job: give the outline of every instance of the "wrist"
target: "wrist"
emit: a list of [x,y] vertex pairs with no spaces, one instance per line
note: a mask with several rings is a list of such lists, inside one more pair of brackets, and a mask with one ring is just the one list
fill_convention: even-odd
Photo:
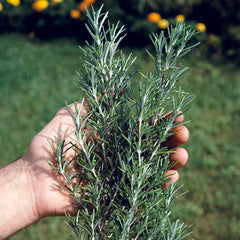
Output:
[[36,210],[36,206],[31,182],[31,178],[29,174],[28,167],[27,163],[23,159],[19,159],[0,170],[1,189],[0,196],[0,207],[1,211],[0,228],[0,239],[4,239],[9,236],[33,223],[39,219],[39,216]]

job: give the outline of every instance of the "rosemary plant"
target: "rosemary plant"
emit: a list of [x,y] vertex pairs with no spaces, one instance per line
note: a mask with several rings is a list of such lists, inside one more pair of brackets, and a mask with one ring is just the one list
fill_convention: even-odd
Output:
[[[163,33],[151,35],[151,39],[156,52],[150,55],[155,59],[156,71],[145,74],[139,74],[139,83],[133,82],[133,76],[136,72],[130,71],[135,59],[132,55],[126,56],[117,48],[124,37],[124,27],[107,23],[108,13],[102,13],[102,7],[97,11],[93,9],[91,15],[87,10],[88,23],[86,27],[92,38],[92,43],[86,42],[86,46],[80,47],[85,57],[82,62],[85,69],[79,75],[79,84],[81,89],[85,94],[85,99],[82,99],[80,108],[75,104],[76,117],[72,115],[76,128],[76,139],[67,144],[60,139],[57,145],[57,162],[54,169],[66,179],[66,189],[61,189],[70,195],[79,204],[77,216],[73,217],[67,214],[68,224],[73,231],[73,239],[116,239],[120,240],[133,239],[182,239],[189,235],[187,227],[178,221],[172,222],[170,208],[174,200],[174,195],[177,190],[173,183],[167,188],[163,187],[167,180],[165,174],[169,167],[169,154],[174,150],[170,150],[163,144],[172,133],[172,129],[179,123],[174,120],[187,109],[194,96],[182,90],[179,81],[188,74],[188,69],[177,64],[177,60],[189,51],[194,46],[186,46],[194,32],[182,23],[168,29],[168,37]],[[75,158],[67,163],[64,156],[70,149],[75,151]],[[78,165],[79,172],[75,173],[68,171],[68,165],[72,162]],[[88,113],[83,115],[81,111],[83,105],[87,107]],[[138,88],[138,97],[133,97],[133,88]],[[166,117],[169,113],[173,114],[171,118]]]

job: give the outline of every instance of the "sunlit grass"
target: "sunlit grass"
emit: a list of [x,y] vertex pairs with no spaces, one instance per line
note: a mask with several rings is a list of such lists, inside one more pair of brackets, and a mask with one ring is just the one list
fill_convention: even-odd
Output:
[[[184,65],[192,67],[192,73],[187,79],[186,88],[197,95],[195,103],[191,110],[186,113],[186,120],[192,120],[188,125],[191,135],[189,142],[185,146],[189,152],[189,162],[180,172],[179,185],[184,184],[182,191],[189,192],[177,200],[174,209],[177,216],[188,224],[193,223],[191,238],[200,239],[240,239],[240,211],[239,207],[240,191],[239,177],[240,173],[240,151],[239,144],[240,134],[238,127],[240,120],[240,70],[232,64],[218,64],[199,57],[196,51],[184,59]],[[33,136],[52,118],[59,108],[63,107],[67,103],[81,99],[79,91],[73,82],[77,81],[76,70],[81,72],[81,65],[79,59],[80,54],[77,41],[70,39],[61,39],[44,42],[35,40],[31,41],[24,36],[14,34],[0,35],[0,151],[1,155],[0,166],[5,165],[24,154]],[[10,238],[15,240],[36,239],[66,239],[69,234],[67,227],[63,224],[63,218],[47,218]],[[135,66],[144,72],[148,69],[152,70],[153,62],[148,58],[144,49],[138,50],[133,49],[133,53],[139,56]]]

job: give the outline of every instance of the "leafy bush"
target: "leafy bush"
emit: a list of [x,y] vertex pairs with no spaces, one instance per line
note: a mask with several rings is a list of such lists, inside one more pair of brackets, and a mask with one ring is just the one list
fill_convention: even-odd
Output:
[[[179,123],[175,120],[188,108],[195,95],[184,92],[178,82],[188,74],[188,69],[176,64],[182,56],[188,53],[193,46],[185,45],[195,32],[181,23],[169,30],[169,36],[165,38],[164,33],[152,35],[151,39],[154,47],[155,63],[156,68],[154,73],[141,74],[138,78],[139,84],[134,84],[133,76],[136,72],[131,70],[135,58],[131,55],[125,56],[123,52],[118,51],[119,44],[124,37],[124,27],[112,24],[104,24],[109,14],[101,13],[102,7],[96,13],[93,8],[92,15],[87,13],[89,23],[86,27],[92,38],[92,43],[80,48],[84,56],[82,60],[84,70],[79,73],[80,87],[86,98],[82,100],[80,108],[75,103],[76,117],[72,115],[76,129],[75,133],[76,139],[67,143],[62,139],[57,140],[56,161],[48,164],[66,180],[64,187],[58,187],[73,198],[81,207],[74,206],[78,209],[76,218],[67,214],[68,222],[76,239],[153,239],[183,239],[189,235],[186,231],[187,227],[177,221],[173,224],[170,208],[174,200],[175,188],[173,184],[164,190],[160,186],[164,186],[170,179],[166,178],[167,170],[173,168],[168,159],[172,150],[163,145]],[[65,155],[70,150],[77,154],[67,164]],[[74,173],[68,169],[73,162],[81,172]],[[82,107],[86,101],[88,114],[82,115]],[[137,96],[134,95],[133,89],[137,89]],[[171,118],[167,117],[171,111]]]
[[[74,35],[82,38],[85,34],[83,24],[85,19],[84,6],[88,8],[91,3],[98,7],[104,3],[106,9],[111,9],[112,17],[111,21],[118,19],[128,30],[128,44],[136,46],[142,46],[149,43],[148,37],[151,32],[158,32],[160,28],[164,28],[169,24],[176,24],[175,18],[179,15],[184,16],[184,20],[195,27],[197,23],[201,23],[205,25],[205,34],[199,34],[200,39],[205,43],[211,56],[214,52],[219,55],[224,55],[239,62],[240,61],[239,52],[240,39],[238,33],[240,17],[238,10],[239,1],[229,0],[224,0],[220,1],[216,0],[211,1],[203,0],[174,0],[170,1],[166,0],[99,0],[24,0],[4,0],[0,5],[0,31],[12,30],[17,31],[31,32],[30,36],[38,35],[39,36]],[[160,14],[161,18],[157,23],[148,22],[148,14],[152,12]]]
[[60,34],[63,35],[69,35],[73,29],[76,36],[76,29],[79,29],[79,22],[85,19],[85,7],[89,8],[90,5],[95,3],[95,0],[84,0],[80,1],[70,0],[66,1],[60,0],[25,0],[23,3],[19,0],[5,0],[0,6],[0,31],[7,31],[11,30],[30,33],[31,38],[36,34],[40,36],[55,36]]

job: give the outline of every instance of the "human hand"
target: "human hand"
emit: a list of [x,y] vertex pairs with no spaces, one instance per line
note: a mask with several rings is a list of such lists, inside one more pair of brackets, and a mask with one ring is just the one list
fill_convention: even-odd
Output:
[[[66,107],[60,110],[55,116],[34,138],[31,143],[27,153],[23,158],[28,163],[31,180],[34,191],[34,195],[36,212],[39,214],[39,218],[51,215],[62,215],[66,212],[73,214],[76,214],[76,208],[73,207],[72,200],[69,195],[52,185],[54,184],[64,187],[64,181],[62,181],[58,173],[42,158],[45,157],[47,161],[54,165],[55,159],[54,153],[48,141],[54,145],[56,139],[63,138],[67,141],[65,142],[71,141],[70,138],[74,138],[75,124]],[[188,152],[183,148],[177,148],[188,140],[189,134],[188,129],[182,125],[174,128],[173,131],[177,132],[167,140],[166,145],[170,148],[176,149],[175,152],[170,154],[170,161],[175,162],[179,161],[174,167],[166,172],[166,176],[170,176],[171,180],[168,184],[169,185],[171,181],[175,182],[179,179],[178,169],[186,163],[188,159]],[[65,157],[70,160],[73,158],[75,153],[70,151]],[[181,115],[176,120],[180,125],[183,121],[185,116]],[[75,115],[74,104],[70,104],[69,108],[73,115]],[[86,114],[87,113],[86,109],[83,109],[82,114]]]
[[[65,188],[65,183],[61,177],[47,162],[55,165],[56,161],[55,154],[49,142],[56,148],[56,139],[62,138],[67,142],[73,141],[75,134],[75,123],[66,106],[58,111],[54,117],[33,139],[26,154],[22,158],[17,161],[12,163],[0,170],[1,191],[0,192],[0,206],[2,217],[0,220],[0,239],[4,239],[19,230],[27,226],[43,217],[53,215],[64,215],[66,211],[71,214],[76,214],[77,210],[73,205],[73,199],[66,193],[55,187],[53,184]],[[167,186],[171,182],[175,182],[179,179],[178,169],[184,165],[188,158],[188,152],[183,148],[177,148],[188,140],[189,134],[188,129],[182,125],[177,125],[172,131],[177,132],[166,141],[166,146],[170,149],[175,149],[175,152],[170,154],[170,161],[175,162],[179,161],[174,167],[165,173],[172,179],[168,181]],[[65,154],[66,160],[71,160],[75,155],[75,151],[71,150]],[[75,108],[73,103],[69,108],[74,117],[75,114]],[[183,122],[184,116],[182,115],[175,120],[180,124]],[[87,110],[82,108],[82,114],[87,114]],[[72,164],[70,167],[74,173],[74,167]],[[80,102],[77,106],[80,107]]]
[[[73,207],[72,200],[69,196],[51,184],[55,184],[64,187],[64,183],[57,172],[44,160],[44,158],[54,165],[55,161],[55,154],[49,142],[54,146],[56,139],[61,138],[65,139],[69,141],[68,137],[64,133],[68,134],[71,138],[74,134],[74,122],[67,109],[68,108],[62,108],[55,116],[33,139],[26,154],[18,160],[0,169],[0,180],[1,184],[0,189],[0,207],[1,211],[0,226],[0,240],[5,239],[11,235],[33,223],[43,217],[53,215],[63,215],[65,211],[72,214],[76,213],[76,209]],[[69,150],[65,158],[72,159],[74,152]],[[72,104],[69,109],[74,113],[74,105]],[[87,112],[83,110],[83,115]]]
[[[55,154],[52,148],[56,148],[56,140],[63,139],[67,142],[71,142],[75,135],[75,124],[73,118],[69,113],[69,109],[74,117],[75,114],[75,109],[74,104],[70,104],[69,108],[65,107],[59,110],[54,117],[33,139],[26,154],[23,158],[27,164],[30,176],[31,176],[30,180],[33,188],[34,202],[34,207],[39,219],[46,216],[57,215],[64,215],[66,211],[71,214],[76,214],[77,210],[73,206],[73,199],[66,193],[65,193],[53,185],[56,185],[64,188],[65,182],[61,177],[47,162],[47,161],[53,165],[55,165],[56,161]],[[66,160],[71,160],[74,156],[75,152],[71,150],[65,154]],[[86,114],[88,112],[84,109],[82,109],[82,114]],[[77,103],[78,107],[80,107],[80,103]],[[73,166],[69,167],[73,169]]]

